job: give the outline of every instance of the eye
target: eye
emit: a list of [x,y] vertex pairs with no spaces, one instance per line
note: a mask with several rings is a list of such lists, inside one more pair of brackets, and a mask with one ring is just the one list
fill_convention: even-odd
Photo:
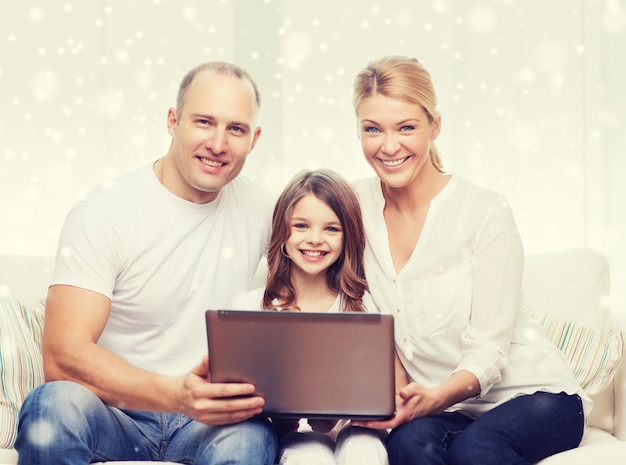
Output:
[[230,126],[229,129],[229,131],[235,135],[241,136],[246,134],[247,132],[246,128],[245,128],[241,126]]
[[324,229],[327,231],[333,233],[341,233],[342,231],[340,227],[332,226],[328,226]]
[[305,223],[294,223],[292,226],[292,228],[300,230],[307,229],[308,227],[309,226]]
[[368,126],[363,128],[363,132],[368,133],[375,134],[380,132],[380,129],[376,127],[372,126]]
[[400,128],[400,132],[410,132],[415,130],[415,127],[410,125],[405,125]]
[[210,121],[206,119],[201,119],[203,118],[196,120],[196,123],[202,126],[206,126],[210,124]]

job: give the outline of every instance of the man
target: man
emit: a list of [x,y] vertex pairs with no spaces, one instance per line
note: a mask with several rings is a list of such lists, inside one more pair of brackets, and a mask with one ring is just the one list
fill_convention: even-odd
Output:
[[61,235],[53,280],[47,296],[43,349],[46,383],[30,393],[22,408],[16,445],[20,465],[83,465],[91,462],[121,460],[168,461],[211,465],[225,463],[272,464],[276,456],[275,434],[265,419],[254,416],[262,411],[263,398],[250,395],[255,388],[248,384],[216,384],[209,382],[204,310],[229,307],[233,299],[249,286],[269,236],[272,199],[250,180],[238,176],[262,131],[256,124],[260,103],[257,87],[247,72],[230,63],[212,62],[193,68],[181,82],[176,109],[170,108],[166,119],[172,142],[166,155],[155,162],[99,188],[77,203],[66,219]]

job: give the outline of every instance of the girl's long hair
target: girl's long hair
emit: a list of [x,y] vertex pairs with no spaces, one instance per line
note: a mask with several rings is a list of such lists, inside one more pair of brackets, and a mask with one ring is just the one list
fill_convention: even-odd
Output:
[[363,295],[368,290],[363,263],[363,253],[365,245],[365,237],[360,207],[356,192],[348,182],[332,170],[322,169],[311,171],[302,171],[293,177],[278,199],[273,212],[271,237],[268,252],[268,276],[262,304],[264,309],[297,309],[295,289],[291,279],[292,261],[284,254],[284,246],[291,233],[291,217],[296,203],[306,195],[310,193],[328,205],[338,217],[343,229],[343,249],[339,257],[328,269],[326,273],[328,288],[340,295],[341,307],[342,311],[365,311],[362,301]]

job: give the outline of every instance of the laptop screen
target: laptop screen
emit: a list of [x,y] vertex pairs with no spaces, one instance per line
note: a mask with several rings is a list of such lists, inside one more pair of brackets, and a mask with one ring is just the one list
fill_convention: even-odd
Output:
[[276,416],[318,418],[378,419],[391,417],[395,406],[393,316],[365,313],[314,313],[290,311],[207,310],[206,315],[211,382],[248,382],[255,385],[255,393],[265,398],[264,412]]

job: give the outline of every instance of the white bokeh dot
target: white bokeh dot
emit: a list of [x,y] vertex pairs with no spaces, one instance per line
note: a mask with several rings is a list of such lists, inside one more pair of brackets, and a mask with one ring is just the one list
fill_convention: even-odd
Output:
[[37,420],[32,423],[27,433],[27,437],[30,442],[38,447],[44,447],[49,445],[53,442],[54,436],[54,429],[52,425],[49,421],[43,420]]
[[469,28],[473,31],[482,34],[490,33],[494,28],[496,23],[496,16],[492,8],[485,5],[479,5],[472,8],[471,9],[468,16],[468,22]]
[[59,90],[60,82],[56,74],[49,70],[44,70],[35,74],[32,79],[32,88],[33,94],[37,100],[44,102],[49,100],[55,96]]
[[42,9],[38,7],[33,7],[29,12],[28,16],[30,21],[33,23],[39,23],[43,20],[44,16],[44,13]]

